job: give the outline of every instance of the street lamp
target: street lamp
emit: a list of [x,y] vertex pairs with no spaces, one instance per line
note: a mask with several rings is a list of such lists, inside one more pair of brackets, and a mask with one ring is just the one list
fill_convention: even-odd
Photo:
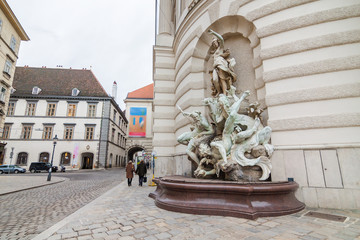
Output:
[[51,174],[52,170],[53,162],[55,147],[57,143],[58,137],[57,139],[57,135],[55,135],[55,137],[53,139],[53,151],[52,155],[51,162],[49,170],[49,172],[48,176],[47,181],[51,181]]

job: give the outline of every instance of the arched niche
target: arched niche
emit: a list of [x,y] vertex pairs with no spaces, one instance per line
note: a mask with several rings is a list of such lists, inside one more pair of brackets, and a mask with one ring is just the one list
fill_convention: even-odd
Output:
[[[251,94],[248,102],[253,102],[258,101],[261,105],[262,108],[266,108],[264,98],[261,99],[257,94],[257,90],[263,87],[262,76],[256,76],[255,69],[261,69],[262,63],[259,53],[260,52],[253,49],[260,49],[260,42],[256,34],[256,29],[253,23],[250,22],[241,16],[227,16],[216,21],[207,27],[200,36],[193,53],[193,57],[203,60],[204,85],[205,87],[206,97],[211,97],[211,76],[208,71],[213,70],[213,59],[211,51],[210,53],[213,36],[208,33],[208,30],[211,29],[223,36],[225,43],[225,49],[229,48],[231,53],[230,57],[236,59],[235,72],[237,75],[237,80],[234,85],[237,89],[237,94],[241,94],[244,90],[250,90]],[[246,102],[242,108],[246,107]]]

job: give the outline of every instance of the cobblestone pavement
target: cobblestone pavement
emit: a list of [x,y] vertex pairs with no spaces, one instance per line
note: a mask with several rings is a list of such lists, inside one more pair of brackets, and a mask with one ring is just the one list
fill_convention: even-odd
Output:
[[[138,239],[151,240],[164,239],[181,240],[186,239],[207,240],[211,239],[232,240],[239,239],[252,240],[271,239],[275,240],[304,239],[310,240],[327,239],[360,239],[360,211],[347,211],[316,209],[306,209],[298,213],[286,216],[260,218],[254,221],[245,219],[228,217],[185,214],[167,211],[156,207],[153,199],[149,198],[148,194],[156,189],[152,187],[146,186],[141,187],[137,186],[128,187],[125,181],[94,201],[38,236],[33,240],[44,239],[54,240],[61,239],[81,240],[92,239],[118,239],[127,240]],[[339,222],[304,216],[308,211],[314,211],[339,215],[348,217],[345,222]],[[135,175],[135,184],[138,179]]]
[[[53,173],[53,176],[69,178],[69,180],[59,183],[0,196],[0,239],[31,239],[40,233],[87,204],[118,184],[125,179],[125,173],[123,169],[114,169],[112,170],[86,171],[59,173]],[[42,176],[46,179],[47,172],[40,174],[35,174],[32,176]],[[31,176],[31,173],[25,176]]]

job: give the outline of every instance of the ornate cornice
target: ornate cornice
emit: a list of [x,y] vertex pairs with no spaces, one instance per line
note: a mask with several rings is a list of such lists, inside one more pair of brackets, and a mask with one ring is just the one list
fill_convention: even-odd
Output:
[[189,12],[202,0],[193,0],[189,6],[188,7],[188,12]]

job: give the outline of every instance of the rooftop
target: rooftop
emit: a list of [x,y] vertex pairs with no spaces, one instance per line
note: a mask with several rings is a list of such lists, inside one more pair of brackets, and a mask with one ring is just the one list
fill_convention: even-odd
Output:
[[154,97],[154,85],[153,83],[148,85],[144,87],[143,87],[131,92],[129,92],[126,99],[153,99]]
[[91,70],[81,69],[46,68],[22,67],[16,67],[13,83],[13,87],[16,91],[11,96],[33,96],[32,91],[35,86],[41,89],[39,96],[72,96],[72,91],[75,87],[81,92],[76,96],[97,97],[108,97],[107,93],[94,75]]

